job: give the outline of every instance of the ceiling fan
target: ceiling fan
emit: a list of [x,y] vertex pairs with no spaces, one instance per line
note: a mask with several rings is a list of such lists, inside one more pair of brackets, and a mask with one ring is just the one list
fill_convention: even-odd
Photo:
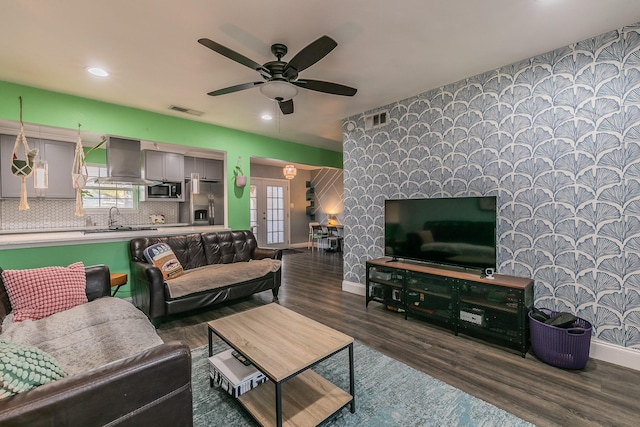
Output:
[[232,60],[248,67],[258,72],[264,80],[237,85],[210,92],[207,95],[216,96],[231,93],[259,86],[261,91],[265,96],[278,102],[280,108],[283,114],[292,114],[294,110],[292,98],[298,93],[297,87],[330,94],[346,96],[354,96],[358,89],[339,84],[325,81],[306,79],[298,79],[298,73],[306,69],[322,59],[338,45],[334,40],[325,35],[311,43],[304,48],[287,63],[281,60],[288,50],[286,45],[278,43],[271,45],[271,52],[276,56],[277,60],[268,62],[262,65],[238,53],[207,38],[201,38],[197,42]]

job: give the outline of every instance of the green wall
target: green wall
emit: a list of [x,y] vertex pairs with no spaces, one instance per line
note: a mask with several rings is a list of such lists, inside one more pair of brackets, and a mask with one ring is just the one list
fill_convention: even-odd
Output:
[[[0,266],[4,269],[19,269],[36,268],[49,265],[56,265],[65,266],[81,260],[85,265],[105,264],[109,266],[111,272],[120,272],[129,274],[129,242],[110,242],[109,243],[73,245],[53,247],[44,247],[4,250],[0,251]],[[119,289],[117,296],[122,297],[130,296],[129,285],[127,284]]]
[[[249,229],[249,190],[234,188],[233,170],[240,155],[244,173],[250,177],[250,157],[256,156],[312,165],[342,168],[342,153],[309,146],[175,117],[88,99],[0,81],[0,119],[19,121],[19,96],[23,98],[23,122],[28,123],[76,130],[80,122],[83,131],[181,145],[225,151],[227,155],[228,209],[229,227],[233,229]],[[113,272],[129,272],[128,241],[115,243],[91,244],[6,250],[0,250],[0,266],[6,269],[34,268],[49,265],[65,265],[82,260],[86,265],[107,264]],[[92,160],[104,160],[104,153],[92,152]],[[118,296],[123,297],[130,295],[127,285],[119,291]]]
[[83,131],[115,135],[137,139],[219,150],[227,152],[228,211],[229,227],[233,229],[245,229],[249,227],[249,192],[234,186],[233,173],[238,157],[242,157],[242,169],[246,175],[250,176],[250,156],[263,157],[318,166],[342,168],[342,153],[212,125],[137,109],[0,81],[0,119],[19,121],[19,96],[23,98],[23,121],[27,123],[73,129],[80,123]]

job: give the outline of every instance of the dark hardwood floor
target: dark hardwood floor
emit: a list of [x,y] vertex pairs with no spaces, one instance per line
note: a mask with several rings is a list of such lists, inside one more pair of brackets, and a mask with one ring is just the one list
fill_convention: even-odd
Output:
[[[640,426],[640,372],[590,358],[585,370],[570,371],[552,367],[538,360],[531,352],[524,358],[515,350],[493,345],[462,335],[456,337],[452,332],[417,319],[404,320],[404,316],[387,310],[380,304],[372,302],[365,308],[364,297],[342,291],[342,259],[340,253],[304,252],[287,254],[283,258],[283,277],[279,301],[284,306],[352,336],[358,341],[383,353],[539,426]],[[271,292],[264,292],[257,295],[186,315],[173,317],[160,326],[158,332],[164,340],[183,340],[193,349],[207,343],[207,322],[211,320],[271,302]]]

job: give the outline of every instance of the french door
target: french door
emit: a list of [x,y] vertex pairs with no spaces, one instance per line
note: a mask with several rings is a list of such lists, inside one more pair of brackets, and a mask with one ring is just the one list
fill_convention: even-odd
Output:
[[259,246],[264,247],[284,249],[289,247],[290,240],[289,191],[289,181],[284,180],[257,178],[251,178],[250,195],[251,203],[250,207],[251,211],[251,224],[252,230],[256,236]]

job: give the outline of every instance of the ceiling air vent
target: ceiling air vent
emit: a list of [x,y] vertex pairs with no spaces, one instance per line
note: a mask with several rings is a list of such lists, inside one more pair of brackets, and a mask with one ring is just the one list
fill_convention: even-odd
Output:
[[366,116],[365,119],[365,130],[373,129],[384,126],[388,124],[388,111],[385,110],[372,115]]
[[205,113],[203,112],[187,108],[172,105],[168,108],[171,110],[178,111],[184,113],[193,115],[197,116],[201,116]]

